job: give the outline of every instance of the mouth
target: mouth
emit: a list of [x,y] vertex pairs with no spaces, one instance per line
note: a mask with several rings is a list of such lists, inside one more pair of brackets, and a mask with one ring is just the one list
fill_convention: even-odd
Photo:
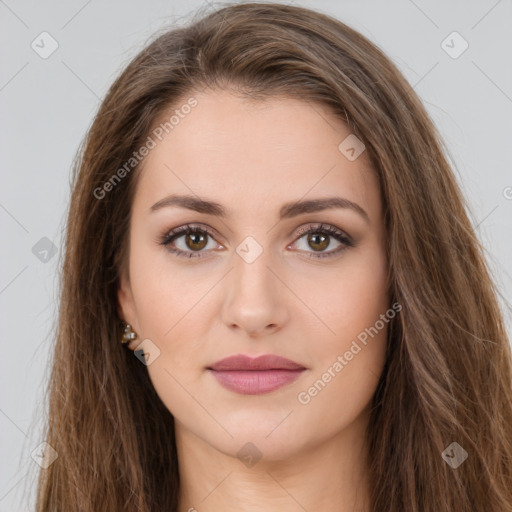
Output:
[[254,395],[268,393],[280,388],[296,380],[307,368],[291,360],[275,355],[270,354],[253,358],[243,355],[232,356],[219,361],[207,368],[221,385],[229,390],[239,394]]

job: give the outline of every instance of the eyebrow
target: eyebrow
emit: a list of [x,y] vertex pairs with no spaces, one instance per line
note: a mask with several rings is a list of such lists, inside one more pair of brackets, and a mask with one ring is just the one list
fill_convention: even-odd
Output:
[[[339,208],[350,209],[358,213],[368,224],[370,221],[368,214],[360,205],[345,198],[335,196],[322,198],[298,201],[293,201],[285,204],[280,208],[279,215],[280,220],[292,218],[302,214],[322,211],[328,209]],[[222,218],[228,217],[230,213],[224,206],[216,202],[189,195],[170,195],[160,200],[150,208],[150,212],[154,212],[166,207],[180,207],[192,210],[201,213],[216,216]]]

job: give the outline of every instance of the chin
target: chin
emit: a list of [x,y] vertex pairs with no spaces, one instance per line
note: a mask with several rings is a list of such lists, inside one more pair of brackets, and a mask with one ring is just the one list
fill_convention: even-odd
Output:
[[227,455],[240,460],[240,462],[248,468],[256,467],[256,469],[263,468],[264,463],[272,463],[285,461],[300,453],[304,444],[295,439],[285,435],[273,435],[266,437],[268,433],[264,433],[255,428],[250,431],[233,432],[233,439],[224,439],[218,444],[212,444],[213,447]]
[[304,447],[306,439],[299,439],[300,434],[310,430],[306,427],[296,423],[293,419],[293,408],[289,407],[285,413],[281,410],[273,412],[263,409],[255,408],[243,412],[237,411],[224,416],[223,425],[233,437],[225,436],[215,439],[220,442],[218,449],[228,455],[240,458],[246,454],[250,456],[261,457],[261,461],[277,461],[284,460],[294,455]]

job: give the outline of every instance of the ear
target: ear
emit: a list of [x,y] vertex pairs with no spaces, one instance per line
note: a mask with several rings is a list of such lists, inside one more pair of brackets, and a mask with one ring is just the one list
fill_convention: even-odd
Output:
[[134,298],[130,283],[126,272],[121,272],[117,294],[118,304],[118,313],[120,318],[125,322],[131,325],[132,329],[138,334],[137,338],[128,344],[128,348],[133,349],[140,344],[141,338]]

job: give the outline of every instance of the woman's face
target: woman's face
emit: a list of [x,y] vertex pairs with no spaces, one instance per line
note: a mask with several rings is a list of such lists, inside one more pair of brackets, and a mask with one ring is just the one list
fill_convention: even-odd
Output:
[[[148,360],[147,371],[159,397],[174,416],[178,431],[189,433],[221,452],[234,456],[250,441],[262,456],[274,461],[316,446],[359,424],[366,415],[384,364],[386,333],[390,316],[386,281],[387,269],[380,195],[377,181],[361,143],[350,137],[351,131],[325,107],[296,100],[275,98],[263,103],[254,103],[225,92],[195,93],[197,102],[161,140],[155,134],[137,184],[130,229],[129,280],[122,278],[119,295],[122,316],[139,335],[130,348],[135,348],[142,341]],[[232,355],[275,355],[296,362],[295,370],[276,359],[260,360],[263,367],[246,369],[236,360],[230,370],[214,364]],[[195,231],[168,236],[171,231],[191,224]],[[327,200],[337,199],[337,206],[321,205]]]

